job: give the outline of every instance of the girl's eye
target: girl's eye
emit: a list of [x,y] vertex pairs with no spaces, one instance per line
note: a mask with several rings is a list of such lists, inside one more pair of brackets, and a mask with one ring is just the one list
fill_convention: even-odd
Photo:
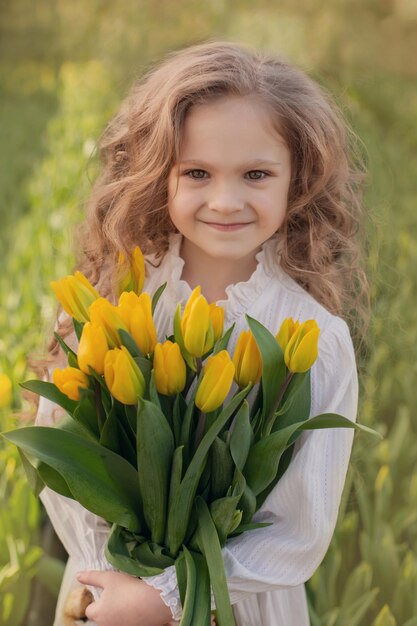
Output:
[[193,169],[185,172],[183,173],[187,176],[193,179],[201,179],[205,178],[207,173],[205,170],[199,169]]
[[252,170],[246,173],[247,177],[251,180],[263,180],[268,175],[267,172],[266,172],[259,170]]

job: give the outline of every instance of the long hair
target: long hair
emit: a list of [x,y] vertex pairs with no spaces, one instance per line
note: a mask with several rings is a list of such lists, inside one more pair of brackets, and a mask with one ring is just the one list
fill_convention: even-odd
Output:
[[128,255],[136,244],[144,251],[162,258],[167,249],[169,236],[175,229],[167,211],[167,182],[169,173],[179,156],[184,123],[189,107],[207,103],[224,96],[254,96],[269,108],[274,124],[286,141],[292,157],[292,172],[286,218],[280,230],[284,241],[280,259],[281,267],[330,312],[342,316],[350,325],[352,335],[357,346],[364,335],[369,317],[368,287],[364,265],[363,211],[361,197],[364,167],[353,149],[355,137],[329,96],[318,84],[301,71],[279,58],[228,42],[210,42],[189,47],[172,53],[137,80],[115,116],[106,127],[98,145],[102,166],[88,202],[86,222],[80,227],[78,268],[95,284],[103,295],[109,296],[114,292],[116,261],[120,250]]

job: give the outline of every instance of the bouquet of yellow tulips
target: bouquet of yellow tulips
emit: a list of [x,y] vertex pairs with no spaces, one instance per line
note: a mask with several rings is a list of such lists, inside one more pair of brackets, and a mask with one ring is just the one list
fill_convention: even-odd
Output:
[[[30,426],[6,433],[5,437],[19,447],[32,486],[38,494],[44,485],[78,502],[110,523],[111,530],[107,546],[107,560],[119,569],[140,578],[157,574],[173,563],[176,567],[183,610],[181,626],[204,626],[210,624],[210,587],[214,596],[218,626],[234,625],[221,550],[228,538],[264,526],[251,520],[290,463],[294,442],[304,429],[339,427],[368,429],[334,413],[310,418],[310,369],[317,357],[319,330],[315,321],[295,322],[290,318],[283,321],[276,337],[256,320],[247,317],[248,330],[241,333],[232,356],[227,349],[233,327],[224,332],[224,310],[208,302],[196,287],[183,310],[179,304],[173,320],[173,335],[159,343],[152,315],[165,285],[152,296],[142,291],[145,272],[142,252],[136,248],[125,272],[120,269],[120,292],[117,306],[102,297],[80,272],[51,284],[62,306],[72,318],[79,345],[76,353],[56,334],[57,339],[68,357],[68,367],[53,371],[53,382],[29,381],[22,386],[48,398],[65,409],[67,414],[55,428]],[[251,406],[246,398],[253,388]],[[127,262],[120,259],[120,268]]]

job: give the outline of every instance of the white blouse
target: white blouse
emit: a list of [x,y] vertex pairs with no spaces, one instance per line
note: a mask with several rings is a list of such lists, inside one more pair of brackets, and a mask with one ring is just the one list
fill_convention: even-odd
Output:
[[[298,438],[289,468],[255,515],[254,520],[272,522],[270,526],[245,533],[229,540],[223,548],[223,556],[230,595],[237,626],[310,626],[304,584],[313,574],[323,559],[333,535],[350,455],[354,432],[352,428],[306,431]],[[226,287],[227,299],[217,302],[225,308],[225,328],[236,323],[228,348],[233,351],[239,333],[247,327],[245,313],[255,318],[275,334],[284,318],[291,316],[300,321],[315,319],[320,327],[319,356],[311,370],[311,416],[327,412],[340,413],[354,422],[357,413],[358,383],[354,351],[348,327],[344,320],[331,314],[279,267],[279,239],[267,241],[257,256],[258,265],[249,280]],[[63,626],[62,607],[70,590],[79,585],[75,579],[76,571],[92,569],[113,569],[103,555],[109,529],[105,522],[72,500],[59,495],[46,488],[41,494],[41,499],[69,557],[59,598],[54,626]],[[152,294],[163,282],[168,281],[168,285],[156,308],[155,317],[159,341],[172,333],[172,319],[177,303],[186,301],[191,293],[189,285],[181,279],[184,262],[179,255],[181,235],[172,235],[170,248],[158,268],[147,263],[146,291]],[[180,619],[181,609],[175,571],[174,565],[159,575],[143,579],[161,591],[161,597],[170,608],[174,619]],[[55,404],[42,398],[38,410],[37,423],[46,425],[54,422]],[[93,590],[97,597],[100,590]]]

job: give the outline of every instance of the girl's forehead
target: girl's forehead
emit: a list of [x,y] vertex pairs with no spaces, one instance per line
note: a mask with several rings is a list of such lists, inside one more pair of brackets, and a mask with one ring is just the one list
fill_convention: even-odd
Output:
[[252,154],[256,159],[276,157],[278,152],[288,148],[285,140],[279,131],[279,126],[269,107],[253,96],[224,96],[206,104],[193,105],[187,113],[184,123],[181,136],[181,156],[185,159],[197,159],[204,155],[216,157],[220,150],[234,156],[241,154],[245,159]]

